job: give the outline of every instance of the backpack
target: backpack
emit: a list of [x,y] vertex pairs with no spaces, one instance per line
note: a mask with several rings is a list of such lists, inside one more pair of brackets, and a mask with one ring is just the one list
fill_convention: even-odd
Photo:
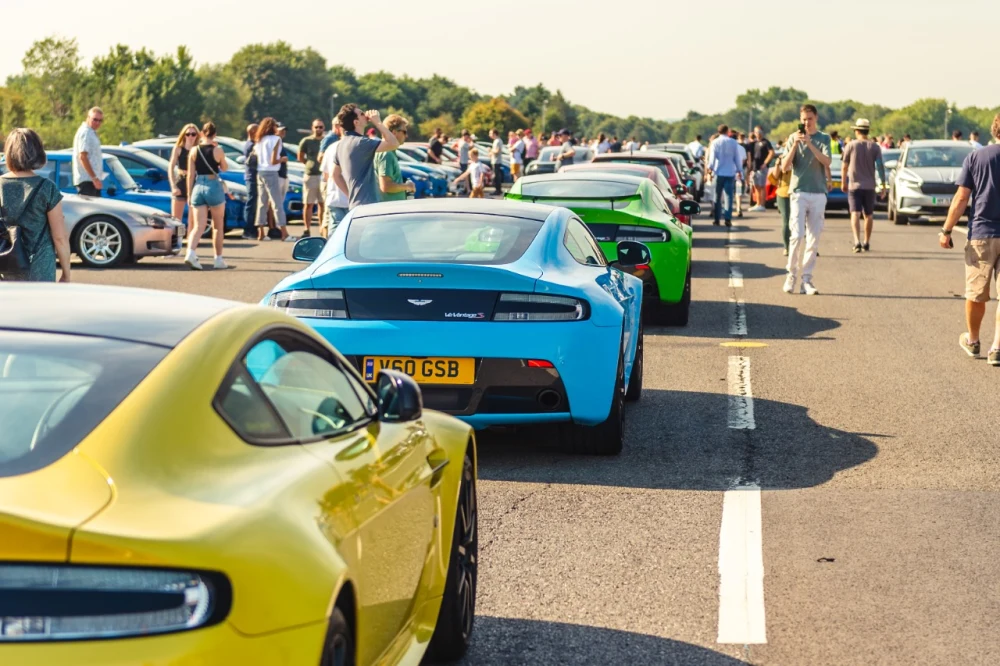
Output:
[[[3,206],[2,195],[2,187],[0,187],[0,273],[15,274],[28,272],[30,268],[30,256],[24,240],[21,235],[21,229],[19,225],[12,224],[8,219]],[[28,210],[41,186],[32,189],[21,211],[22,215]]]

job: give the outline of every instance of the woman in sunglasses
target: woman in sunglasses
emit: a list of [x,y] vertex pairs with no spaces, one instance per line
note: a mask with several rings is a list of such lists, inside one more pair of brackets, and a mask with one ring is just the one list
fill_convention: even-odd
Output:
[[203,231],[211,214],[215,270],[228,268],[222,256],[223,249],[226,191],[219,174],[227,169],[225,154],[216,141],[216,128],[213,122],[207,122],[203,125],[201,142],[189,151],[187,170],[187,183],[190,194],[190,209],[193,222],[189,227],[188,247],[184,262],[193,270],[203,270],[195,252]]
[[189,122],[181,131],[172,151],[168,170],[171,175],[172,191],[171,215],[178,220],[183,221],[184,210],[187,200],[187,168],[190,150],[196,145],[199,135],[197,127]]

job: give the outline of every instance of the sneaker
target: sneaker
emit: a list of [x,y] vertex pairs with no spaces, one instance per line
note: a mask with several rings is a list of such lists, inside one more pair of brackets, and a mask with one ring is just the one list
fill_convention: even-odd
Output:
[[184,261],[191,269],[196,270],[203,270],[203,268],[199,261],[197,257],[194,253],[189,251],[185,256]]
[[271,241],[271,238],[265,235],[263,238],[258,239],[259,242],[266,242]]
[[810,280],[803,280],[800,287],[800,293],[808,295],[816,295],[819,293],[817,288],[812,284]]
[[297,237],[290,235],[283,239],[283,242],[295,242],[299,239]]
[[790,274],[787,276],[782,289],[786,293],[790,294],[794,292],[796,282],[796,278]]
[[[732,221],[730,220],[726,220],[725,222],[725,226],[727,227],[731,227],[732,225]],[[742,215],[739,215],[739,217],[742,217]]]
[[219,257],[215,257],[214,262],[214,268],[218,270],[223,270],[228,268],[228,266],[220,255]]
[[743,214],[742,210],[738,211],[737,212],[737,217],[739,218],[743,218]]
[[862,245],[860,244],[855,244],[853,248],[853,252],[856,253],[860,253],[862,250]]
[[718,220],[714,220],[713,223],[714,226],[718,226],[720,225],[720,221]]
[[980,342],[978,341],[970,344],[967,340],[967,333],[962,333],[960,336],[959,343],[960,347],[967,353],[967,355],[973,358],[978,358],[980,353]]
[[869,243],[866,242],[861,245],[861,249],[865,252],[869,252],[870,248]]
[[304,237],[309,237],[312,235],[311,234],[310,230],[306,229],[308,230],[304,230],[301,237],[306,238]]
[[755,206],[750,208],[749,211],[755,213],[762,212],[766,212],[766,208],[763,206],[757,205]]
[[996,367],[1000,367],[1000,349],[991,349],[988,354],[987,359],[989,365]]
[[788,255],[789,257],[789,252],[788,248],[784,248],[783,251],[783,256],[787,257]]

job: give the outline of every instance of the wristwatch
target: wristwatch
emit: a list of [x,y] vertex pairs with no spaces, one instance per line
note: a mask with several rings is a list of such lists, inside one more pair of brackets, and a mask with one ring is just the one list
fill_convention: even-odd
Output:
[[946,236],[951,236],[952,234],[952,230],[947,230],[943,228],[940,231],[940,233]]

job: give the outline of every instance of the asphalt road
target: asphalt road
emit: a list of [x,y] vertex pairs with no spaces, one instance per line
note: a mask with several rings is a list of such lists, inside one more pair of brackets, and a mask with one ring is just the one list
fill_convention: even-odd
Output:
[[[783,294],[783,262],[776,212],[739,219],[732,232],[701,222],[696,225],[692,316],[688,328],[646,330],[645,396],[628,410],[626,448],[618,458],[571,457],[554,452],[542,432],[510,436],[484,435],[480,440],[481,564],[476,631],[467,664],[994,664],[1000,655],[999,513],[993,510],[1000,478],[995,397],[1000,371],[964,355],[955,343],[963,325],[962,250],[940,251],[932,224],[897,227],[879,218],[869,254],[854,255],[846,215],[828,218],[815,279],[820,296]],[[77,281],[164,288],[257,302],[277,280],[302,265],[290,260],[291,244],[231,240],[226,255],[234,270],[192,272],[178,259],[147,259],[125,270],[76,270]],[[720,534],[726,490],[751,483],[760,488],[760,547],[746,546],[747,559],[763,558],[763,598],[754,621],[766,623],[766,643],[720,643]],[[992,335],[992,304],[982,336]],[[740,364],[735,385],[731,356]]]

